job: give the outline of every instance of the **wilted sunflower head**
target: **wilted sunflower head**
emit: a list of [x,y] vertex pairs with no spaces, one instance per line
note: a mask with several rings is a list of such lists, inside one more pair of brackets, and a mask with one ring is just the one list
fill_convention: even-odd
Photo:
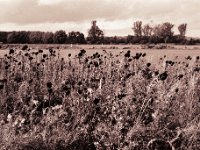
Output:
[[14,54],[14,49],[10,49],[9,54]]
[[22,48],[22,50],[24,50],[28,49],[28,45],[24,45]]
[[9,69],[10,65],[6,65],[5,68],[6,70]]
[[48,88],[52,88],[52,83],[51,82],[47,82],[47,84],[46,84]]
[[51,47],[49,50],[50,54],[54,53],[53,52],[53,49]]
[[83,49],[79,51],[82,53],[83,54],[87,53],[86,52],[86,50]]
[[176,87],[175,92],[178,93],[179,89],[177,88]]
[[159,75],[159,80],[162,80],[163,81],[167,79],[168,75],[166,71],[162,73]]
[[17,75],[14,80],[14,81],[18,83],[22,82],[23,78],[22,79],[21,75]]
[[25,53],[25,56],[28,57],[30,55],[27,53]]
[[43,59],[40,61],[44,63],[46,61]]
[[159,73],[159,71],[155,71],[154,74],[156,77]]
[[100,98],[95,98],[93,101],[93,102],[96,106],[100,101]]
[[132,55],[130,55],[130,50],[128,50],[124,55],[124,57],[128,58]]
[[83,53],[79,52],[78,57],[82,57],[83,55]]
[[4,81],[2,80],[0,80],[0,90],[4,88]]
[[179,80],[183,78],[183,74],[179,74],[181,75],[178,75],[178,78]]
[[43,58],[46,58],[48,56],[45,54],[43,54]]
[[33,59],[32,55],[31,57],[30,55],[29,60],[32,61]]
[[145,57],[146,55],[146,53],[144,53],[143,52],[142,57]]
[[149,67],[151,66],[151,63],[147,63],[146,66]]
[[41,49],[37,52],[42,53],[43,53],[43,49],[42,51]]

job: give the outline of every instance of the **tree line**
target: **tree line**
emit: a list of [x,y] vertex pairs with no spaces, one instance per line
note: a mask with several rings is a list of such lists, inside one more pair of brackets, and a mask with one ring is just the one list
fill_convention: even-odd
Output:
[[149,43],[168,43],[166,42],[173,43],[186,44],[187,41],[186,40],[185,36],[187,28],[187,24],[185,23],[179,25],[178,28],[179,34],[175,36],[173,30],[174,24],[170,23],[171,22],[166,22],[152,26],[149,24],[142,25],[142,21],[137,21],[133,23],[133,27],[134,35],[136,36],[128,36],[128,41],[131,43],[142,43],[140,44]]
[[200,39],[186,38],[187,24],[185,23],[179,25],[178,28],[179,34],[175,35],[173,31],[174,24],[167,22],[159,24],[153,26],[149,24],[145,24],[143,25],[142,21],[137,21],[133,22],[133,26],[132,28],[134,35],[130,35],[122,37],[116,36],[109,37],[105,36],[103,30],[98,27],[96,19],[91,22],[91,27],[89,28],[87,37],[82,33],[78,31],[72,31],[67,33],[63,30],[56,31],[55,33],[51,32],[29,31],[22,31],[4,32],[0,32],[0,43],[19,44],[148,44],[168,43],[185,44],[195,44],[200,43]]
[[4,32],[0,32],[0,42],[4,43],[15,44],[63,44],[68,43],[75,44],[73,43],[85,44],[86,42],[85,38],[83,33],[73,31],[68,33],[67,35],[64,30],[60,30],[53,33],[54,32],[49,32],[31,31],[22,31]]

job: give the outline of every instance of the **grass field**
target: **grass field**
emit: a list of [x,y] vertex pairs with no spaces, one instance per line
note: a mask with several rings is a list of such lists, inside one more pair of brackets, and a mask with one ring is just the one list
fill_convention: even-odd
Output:
[[[168,49],[156,49],[158,48],[149,49],[144,46],[140,45],[68,45],[64,44],[58,45],[55,44],[51,45],[44,44],[46,45],[41,44],[41,45],[30,44],[31,49],[41,49],[45,50],[51,48],[55,49],[56,51],[58,48],[62,57],[66,58],[68,57],[68,53],[70,53],[73,55],[77,55],[80,49],[84,49],[87,50],[87,55],[91,55],[96,52],[102,53],[103,50],[107,50],[106,51],[116,55],[120,53],[122,51],[130,50],[134,54],[138,52],[148,53],[148,59],[157,60],[165,55],[170,59],[172,59],[176,58],[176,56],[180,57],[182,59],[188,56],[194,57],[199,55],[200,47],[199,45],[193,46],[185,45],[187,46],[179,45],[168,45]],[[19,49],[24,46],[22,45],[16,44],[12,44],[8,45],[3,45],[1,49],[0,56],[1,57],[2,57],[7,53],[10,48],[19,48]]]
[[200,56],[199,46],[175,46],[171,45],[166,49],[144,49],[139,45],[91,45],[47,45],[29,45],[27,48],[22,45],[13,45],[7,46],[3,45],[1,49],[0,54],[0,138],[0,149],[27,150],[91,150],[95,149],[102,150],[116,150],[118,149],[129,150],[199,150],[200,146]]

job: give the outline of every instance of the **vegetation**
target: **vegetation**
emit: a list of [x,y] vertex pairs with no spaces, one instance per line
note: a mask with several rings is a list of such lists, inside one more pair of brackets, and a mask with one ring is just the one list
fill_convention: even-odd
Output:
[[97,25],[97,20],[92,21],[90,29],[88,31],[88,35],[86,38],[83,33],[76,31],[72,31],[67,34],[65,31],[61,30],[54,33],[50,32],[21,31],[17,32],[18,31],[8,32],[0,32],[0,42],[11,44],[19,44],[17,43],[26,44],[81,44],[151,44],[166,43],[185,44],[192,45],[200,43],[200,39],[189,38],[185,37],[187,29],[187,24],[180,24],[178,27],[179,34],[175,36],[173,30],[174,24],[167,22],[153,26],[149,24],[142,24],[142,21],[137,21],[133,23],[133,30],[134,36],[130,35],[122,37],[112,36],[114,37],[106,37],[103,31]]
[[88,38],[87,39],[89,43],[94,44],[98,44],[103,43],[104,34],[102,30],[96,25],[96,21],[94,21],[96,20],[92,21],[92,25],[88,32]]
[[90,56],[84,48],[74,56],[69,53],[67,59],[63,59],[58,50],[50,49],[46,50],[42,49],[31,49],[24,45],[23,50],[15,49],[10,49],[9,51],[0,62],[0,143],[1,149],[24,150],[52,150],[57,149],[61,150],[68,149],[74,150],[117,149],[168,150],[174,149],[183,150],[198,150],[200,146],[200,116],[199,112],[200,108],[200,61],[199,56],[192,57],[188,56],[184,60],[174,59],[170,59],[165,56],[161,57],[157,64],[146,60],[147,53],[136,53],[134,56],[130,50],[123,51],[116,55],[104,50]]

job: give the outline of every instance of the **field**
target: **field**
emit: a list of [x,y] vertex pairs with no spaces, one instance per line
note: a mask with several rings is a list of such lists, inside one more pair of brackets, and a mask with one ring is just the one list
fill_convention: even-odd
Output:
[[114,150],[122,149],[127,150],[200,150],[200,46],[177,46],[169,45],[168,49],[147,49],[146,47],[138,45],[71,45],[3,45],[0,50],[0,149],[25,150]]

